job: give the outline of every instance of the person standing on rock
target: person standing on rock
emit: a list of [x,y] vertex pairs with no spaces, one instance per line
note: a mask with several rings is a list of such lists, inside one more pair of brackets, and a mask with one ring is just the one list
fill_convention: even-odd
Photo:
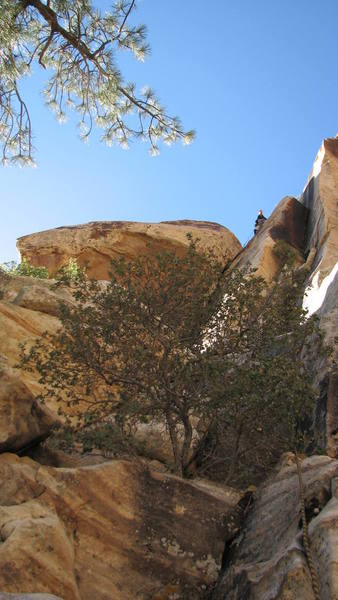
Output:
[[266,218],[263,214],[263,212],[261,208],[255,222],[254,233],[256,235],[260,228],[266,220]]

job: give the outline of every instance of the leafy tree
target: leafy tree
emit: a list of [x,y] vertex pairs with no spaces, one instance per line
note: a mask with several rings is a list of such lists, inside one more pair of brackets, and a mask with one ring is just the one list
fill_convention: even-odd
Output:
[[143,25],[131,25],[128,20],[136,5],[135,0],[119,0],[113,4],[112,10],[103,14],[88,0],[0,0],[1,25],[0,30],[0,139],[2,144],[3,160],[25,164],[33,164],[32,127],[29,112],[19,87],[20,77],[30,74],[33,64],[37,63],[48,71],[50,78],[44,91],[47,104],[54,111],[61,122],[66,120],[68,108],[74,108],[80,115],[80,131],[82,139],[87,140],[94,125],[103,129],[102,140],[109,145],[115,143],[126,149],[132,139],[148,140],[151,154],[158,154],[158,139],[170,144],[180,139],[185,143],[190,143],[194,135],[193,131],[185,132],[178,118],[169,116],[150,88],[145,88],[138,96],[135,83],[125,83],[116,63],[116,54],[118,50],[130,51],[136,59],[143,61],[149,53],[149,47],[145,40],[146,30]]
[[60,268],[55,275],[55,279],[63,283],[70,284],[68,283],[79,281],[83,281],[86,276],[86,270],[82,268],[78,265],[77,260],[71,257],[70,257],[67,265]]
[[19,265],[16,261],[11,261],[7,263],[0,265],[0,270],[9,275],[20,275],[38,278],[41,279],[49,279],[49,273],[46,267],[38,267],[34,266],[27,262],[27,261],[24,257],[22,261]]
[[209,252],[200,252],[192,241],[186,255],[180,257],[173,252],[162,252],[154,257],[143,256],[131,264],[122,259],[113,261],[111,282],[104,284],[97,282],[78,282],[76,292],[77,306],[62,305],[60,315],[62,327],[59,333],[39,340],[23,357],[24,367],[37,369],[45,386],[44,399],[67,400],[66,414],[77,414],[78,422],[70,420],[77,431],[94,439],[93,431],[112,422],[124,433],[136,422],[165,422],[169,433],[174,457],[174,469],[178,474],[189,475],[194,466],[214,477],[220,474],[233,482],[239,468],[241,473],[266,468],[281,450],[303,440],[304,423],[312,400],[310,367],[301,357],[316,326],[314,319],[307,319],[297,301],[303,282],[300,272],[293,272],[286,267],[282,280],[267,292],[264,281],[249,272],[233,271],[221,280],[221,266]]
[[316,317],[309,319],[299,303],[304,290],[305,272],[286,265],[274,285],[268,290],[263,280],[239,271],[232,272],[228,278],[225,299],[218,311],[209,330],[211,359],[209,365],[210,396],[212,400],[212,407],[205,431],[195,452],[197,466],[202,473],[229,483],[243,485],[261,480],[278,459],[281,453],[288,450],[305,450],[313,443],[312,416],[315,399],[312,368],[314,351],[317,356],[324,351],[321,335]]

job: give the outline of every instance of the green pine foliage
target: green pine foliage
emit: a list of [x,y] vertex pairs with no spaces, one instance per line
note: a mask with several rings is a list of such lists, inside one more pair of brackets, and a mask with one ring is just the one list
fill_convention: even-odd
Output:
[[130,17],[136,6],[135,0],[117,0],[109,12],[101,12],[100,7],[87,0],[0,0],[0,142],[2,146],[3,162],[34,165],[34,151],[32,143],[32,125],[28,107],[22,94],[21,78],[30,74],[34,64],[44,68],[49,78],[44,89],[46,104],[53,111],[60,122],[66,122],[69,110],[75,110],[79,116],[79,128],[81,139],[87,141],[94,126],[102,130],[102,141],[109,145],[115,144],[127,149],[131,141],[138,139],[148,141],[152,156],[159,152],[159,141],[170,144],[179,140],[186,144],[192,141],[195,132],[184,130],[178,118],[169,116],[151,88],[145,87],[139,94],[133,82],[125,83],[116,61],[118,51],[130,52],[137,60],[144,61],[150,52],[146,39],[146,28],[142,25],[130,24]]
[[260,479],[285,449],[306,448],[310,434],[309,428],[314,399],[311,381],[310,347],[321,352],[322,342],[316,319],[307,317],[299,302],[304,286],[304,273],[285,266],[278,281],[267,290],[265,282],[248,271],[233,270],[221,277],[222,267],[209,252],[198,251],[196,243],[192,241],[184,257],[168,251],[152,256],[144,256],[131,263],[123,259],[112,261],[111,282],[78,281],[75,287],[76,306],[63,305],[59,313],[63,328],[55,335],[46,335],[22,355],[22,363],[25,368],[37,370],[45,387],[44,400],[59,400],[61,413],[67,417],[67,424],[91,445],[103,438],[99,430],[113,423],[112,436],[129,438],[136,423],[166,423],[173,452],[173,471],[184,476],[190,476],[197,472],[230,483],[240,483]]

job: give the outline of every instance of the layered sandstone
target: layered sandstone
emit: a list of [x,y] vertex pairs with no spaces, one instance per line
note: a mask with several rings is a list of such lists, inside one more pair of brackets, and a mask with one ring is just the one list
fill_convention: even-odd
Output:
[[318,400],[315,418],[322,445],[332,457],[338,457],[338,412],[337,389],[338,376],[334,361],[337,361],[336,340],[338,332],[338,261],[337,257],[338,237],[338,137],[324,140],[316,159],[303,192],[298,200],[289,196],[282,200],[262,227],[233,262],[231,267],[252,267],[269,282],[275,277],[280,267],[278,259],[273,251],[278,240],[286,241],[295,251],[298,265],[303,265],[309,272],[304,303],[310,314],[317,313],[328,344],[332,345],[335,352],[332,360],[327,362],[320,361],[313,365],[314,377],[318,390]]
[[[53,333],[60,327],[60,322],[57,316],[58,309],[60,302],[72,302],[71,295],[67,287],[55,285],[55,282],[47,280],[40,280],[28,277],[16,276],[0,281],[0,353],[5,357],[9,367],[15,367],[20,361],[20,344],[26,343],[28,347],[46,331]],[[41,390],[36,373],[15,369],[22,382],[27,385],[33,394],[38,394]]]
[[55,421],[55,417],[48,408],[39,403],[26,385],[22,382],[14,371],[3,364],[0,364],[0,452],[9,451],[18,451],[26,448],[41,441],[47,437]]
[[19,458],[11,454],[1,454],[0,459],[0,590],[5,592],[52,593],[66,600],[128,600],[141,599],[164,600],[174,598],[198,599],[203,597],[206,587],[216,579],[220,567],[225,540],[233,537],[239,525],[240,511],[235,508],[242,495],[232,489],[195,482],[191,482],[148,469],[143,463],[116,461],[90,467],[74,468],[62,468],[44,467],[28,458]]
[[258,232],[249,242],[244,249],[233,262],[231,266],[241,268],[249,266],[256,270],[257,275],[262,276],[267,282],[271,282],[280,269],[280,263],[274,251],[276,243],[280,240],[284,241],[292,247],[296,253],[296,260],[299,265],[304,262],[304,252],[308,214],[308,209],[301,204],[296,198],[288,196],[282,199],[266,222],[263,224]]
[[88,275],[96,279],[109,279],[109,273],[111,259],[123,256],[129,261],[140,255],[152,255],[162,250],[173,250],[182,256],[188,245],[187,233],[199,239],[199,245],[202,249],[211,248],[221,261],[235,256],[241,249],[241,244],[231,231],[219,224],[209,222],[184,220],[154,224],[118,221],[95,222],[71,227],[62,227],[25,236],[18,239],[17,246],[21,256],[34,266],[45,266],[53,276],[60,267],[67,265],[70,258],[75,258],[80,266],[86,266]]
[[[270,599],[291,600],[314,600],[315,597],[302,541],[299,484],[296,467],[292,454],[285,461],[277,475],[269,479],[259,490],[252,510],[242,528],[241,533],[228,548],[224,558],[224,570],[211,600],[266,600]],[[309,524],[309,535],[314,563],[318,573],[321,600],[338,600],[338,572],[337,567],[338,545],[338,462],[325,456],[314,456],[302,461],[302,476],[304,484],[306,513]]]
[[308,257],[307,262],[310,272],[304,305],[308,308],[310,314],[315,313],[319,314],[321,326],[324,331],[327,342],[331,344],[333,349],[333,355],[329,364],[316,364],[317,380],[321,382],[321,396],[317,414],[319,428],[326,432],[323,441],[331,457],[338,457],[338,409],[337,386],[338,382],[337,361],[338,357],[336,340],[338,333],[338,175],[338,137],[324,140],[316,158],[315,162],[300,200],[309,209],[309,219],[308,223],[305,250]]
[[44,594],[21,594],[1,593],[0,591],[0,600],[64,600],[59,597],[54,596],[56,595]]

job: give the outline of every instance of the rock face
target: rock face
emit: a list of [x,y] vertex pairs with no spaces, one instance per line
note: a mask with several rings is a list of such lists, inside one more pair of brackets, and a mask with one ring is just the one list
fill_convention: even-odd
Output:
[[249,265],[253,268],[257,270],[257,275],[263,276],[267,283],[271,281],[277,273],[280,266],[279,262],[274,252],[274,248],[277,241],[282,240],[290,244],[297,253],[298,264],[302,264],[304,261],[303,253],[305,244],[306,230],[308,215],[308,209],[301,204],[298,200],[292,197],[285,197],[278,205],[269,218],[260,229],[256,236],[252,238],[244,249],[233,262],[231,266],[241,268],[245,267]]
[[173,476],[151,471],[142,463],[114,461],[95,466],[71,469],[44,467],[27,458],[20,458],[10,454],[1,454],[0,459],[0,589],[5,592],[52,593],[66,600],[116,600],[188,598],[195,600],[203,596],[203,587],[216,580],[220,564],[225,540],[231,538],[238,527],[238,513],[235,508],[242,495],[234,490],[180,480]]
[[22,258],[26,258],[28,262],[36,266],[46,266],[52,276],[61,267],[68,264],[69,258],[76,258],[80,266],[87,266],[88,275],[96,279],[109,279],[110,262],[112,258],[123,256],[130,260],[141,254],[153,254],[163,249],[172,250],[182,254],[188,245],[187,234],[191,233],[194,238],[199,238],[200,247],[213,249],[217,257],[221,260],[226,257],[231,258],[241,250],[241,244],[237,239],[227,228],[215,223],[184,220],[154,224],[127,222],[95,222],[72,227],[63,227],[18,238],[17,246]]
[[[212,596],[212,600],[278,600],[311,600],[315,598],[312,588],[310,574],[303,548],[301,531],[299,526],[301,517],[300,512],[299,487],[296,467],[291,455],[278,474],[263,485],[258,493],[254,506],[245,523],[241,533],[229,548],[223,560],[225,569]],[[306,459],[302,463],[302,474],[305,490],[305,502],[314,562],[319,575],[321,600],[338,600],[338,575],[337,566],[338,544],[338,462],[322,455]]]
[[9,451],[19,451],[46,438],[55,422],[55,417],[48,408],[39,403],[25,384],[19,378],[15,372],[5,366],[0,365],[0,452]]
[[338,137],[334,139],[326,139],[321,146],[304,190],[300,199],[301,203],[309,209],[309,221],[307,230],[306,251],[314,254],[312,263],[313,277],[319,272],[319,285],[327,276],[331,275],[337,262],[338,210]]
[[337,361],[338,355],[335,340],[338,333],[338,217],[338,136],[334,139],[327,139],[323,142],[300,200],[309,209],[309,217],[305,249],[308,256],[308,265],[310,269],[309,283],[305,300],[305,304],[311,314],[317,312],[328,342],[332,344],[334,351],[332,366],[328,370],[327,365],[318,365],[317,369],[318,373],[317,379],[322,382],[321,404],[318,408],[319,420],[319,426],[327,432],[323,441],[329,455],[333,457],[338,457],[338,400],[337,396],[338,382]]
[[[272,280],[279,268],[278,261],[273,251],[275,245],[278,240],[286,240],[297,252],[298,265],[303,264],[309,270],[308,283],[304,304],[310,314],[317,312],[328,343],[337,348],[335,342],[338,332],[338,264],[337,260],[338,236],[338,137],[324,140],[302,194],[298,201],[290,196],[283,199],[259,231],[235,259],[231,265],[240,267],[251,266],[268,281]],[[319,363],[314,366],[315,376],[319,399],[316,414],[317,431],[321,431],[321,444],[333,458],[338,456],[338,412],[337,389],[338,374],[333,360],[328,363]],[[336,350],[334,358],[336,363],[338,355]]]
[[[32,344],[36,338],[40,337],[44,331],[54,332],[59,328],[60,323],[56,315],[60,301],[72,302],[68,288],[55,286],[55,282],[47,280],[40,280],[21,276],[19,277],[11,277],[4,281],[0,279],[0,353],[6,358],[9,367],[13,367],[19,362],[20,352],[19,344],[23,343]],[[41,391],[38,383],[36,374],[15,369],[18,377],[35,395]]]
[[59,597],[53,596],[55,595],[45,594],[21,594],[1,593],[0,591],[0,600],[64,600]]
[[[224,572],[214,592],[213,600],[310,600],[314,598],[299,527],[300,516],[299,491],[295,465],[290,457],[276,475],[261,487],[241,534],[236,537],[240,517],[239,503],[241,493],[200,481],[183,481],[163,472],[148,469],[144,462],[116,461],[90,465],[79,457],[70,457],[62,463],[55,459],[55,467],[41,465],[28,458],[19,458],[13,454],[0,454],[0,600],[94,600],[198,600],[217,577],[225,542],[227,549],[223,557]],[[18,245],[21,255],[34,265],[47,267],[52,275],[71,258],[77,258],[80,265],[88,264],[88,275],[98,279],[108,278],[110,259],[122,255],[131,260],[142,253],[153,253],[164,248],[184,253],[187,246],[187,231],[200,239],[201,248],[211,247],[218,257],[235,256],[233,266],[251,265],[270,282],[280,267],[273,250],[277,241],[284,240],[296,250],[298,265],[305,264],[310,270],[307,303],[310,312],[317,311],[329,341],[337,334],[337,232],[338,138],[324,141],[301,199],[284,198],[258,233],[241,253],[240,243],[226,228],[212,223],[181,221],[156,224],[108,222],[61,228],[20,238]],[[19,360],[19,342],[31,343],[46,330],[53,332],[60,326],[57,316],[59,301],[73,302],[70,290],[49,280],[41,281],[25,277],[13,277],[0,286],[0,354],[0,432],[0,450],[19,451],[47,435],[53,419],[33,398],[39,387],[35,375],[12,368]],[[323,431],[323,444],[331,458],[323,456],[303,460],[303,471],[310,536],[321,585],[322,600],[338,600],[338,576],[336,570],[338,547],[338,464],[336,460],[338,432],[337,374],[329,364],[314,365],[321,390],[318,412],[318,422]],[[161,445],[159,457],[166,461],[165,431],[158,430],[152,437],[152,446]],[[141,445],[145,444],[150,430],[139,431]]]

